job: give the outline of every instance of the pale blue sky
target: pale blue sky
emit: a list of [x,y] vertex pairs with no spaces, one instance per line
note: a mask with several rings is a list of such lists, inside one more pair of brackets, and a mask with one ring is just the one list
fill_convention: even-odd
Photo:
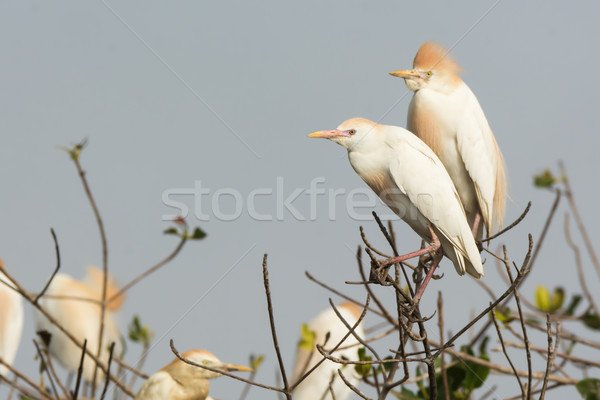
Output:
[[[308,189],[313,178],[326,177],[322,188],[351,190],[366,187],[351,169],[341,146],[305,138],[313,130],[332,128],[354,115],[403,126],[411,94],[400,79],[389,76],[388,71],[409,67],[421,42],[432,39],[450,47],[464,69],[463,77],[480,100],[508,165],[510,197],[507,220],[513,220],[531,199],[534,207],[524,223],[496,244],[507,242],[512,256],[521,261],[528,232],[538,236],[553,196],[532,187],[532,175],[564,159],[591,236],[598,237],[597,188],[592,175],[598,168],[597,95],[599,89],[597,40],[599,3],[477,1],[446,3],[340,1],[332,2],[176,2],[139,1],[123,3],[108,1],[88,2],[3,1],[0,5],[0,117],[2,141],[0,148],[0,257],[30,291],[39,291],[55,264],[49,227],[55,228],[61,245],[63,271],[82,278],[85,264],[101,264],[100,242],[92,214],[71,161],[58,147],[89,137],[89,145],[81,159],[105,221],[109,241],[110,267],[120,282],[127,282],[167,254],[177,241],[160,233],[170,225],[160,219],[173,210],[162,203],[164,191],[193,187],[197,180],[212,192],[231,187],[245,198],[256,188],[276,188],[280,176],[286,198],[297,188]],[[203,242],[189,243],[176,260],[132,290],[120,316],[123,329],[135,312],[156,331],[156,342],[144,371],[153,372],[172,359],[167,339],[173,338],[180,349],[206,348],[227,362],[245,363],[250,352],[268,355],[257,380],[272,384],[276,362],[270,341],[261,272],[261,254],[268,252],[277,325],[286,364],[291,368],[299,325],[327,306],[328,294],[304,278],[305,269],[336,287],[362,296],[362,290],[344,287],[344,280],[357,280],[354,253],[360,239],[357,226],[364,225],[372,241],[383,245],[373,222],[354,220],[344,212],[345,196],[339,196],[336,221],[328,221],[328,199],[318,197],[315,221],[298,221],[285,209],[282,221],[255,221],[245,211],[235,221],[197,221],[191,216],[188,223],[201,226],[209,235]],[[457,330],[489,301],[484,292],[467,277],[458,277],[448,262],[443,262],[444,279],[431,284],[423,309],[433,312],[437,290],[443,290],[450,329]],[[533,275],[522,289],[530,298],[536,283],[568,286],[574,282],[571,251],[562,243],[562,207]],[[27,307],[25,333],[16,366],[34,374],[31,312]],[[236,399],[242,386],[222,378],[214,382],[211,394],[219,398]],[[401,220],[395,224],[401,250],[412,251],[419,240]],[[504,284],[489,259],[485,281],[499,293]],[[262,213],[276,213],[274,196],[257,197],[256,209]],[[303,193],[293,204],[303,215],[309,215],[310,199]],[[252,389],[250,399],[276,398],[274,394]],[[224,200],[222,212],[234,212],[231,198]],[[137,350],[132,344],[128,361],[135,362]],[[498,392],[506,396],[518,393],[515,387]],[[192,196],[178,198],[193,208]]]

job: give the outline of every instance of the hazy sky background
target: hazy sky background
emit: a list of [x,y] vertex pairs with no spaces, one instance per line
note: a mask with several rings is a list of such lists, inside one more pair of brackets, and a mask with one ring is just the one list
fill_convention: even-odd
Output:
[[[212,192],[202,198],[202,212],[209,215],[209,221],[198,221],[193,195],[172,196],[190,207],[189,225],[198,225],[209,234],[205,241],[188,243],[177,259],[131,290],[120,316],[122,331],[135,313],[157,333],[145,370],[150,374],[174,358],[167,344],[172,337],[179,349],[206,348],[225,361],[244,365],[250,352],[268,356],[256,379],[273,384],[276,361],[270,338],[261,272],[262,253],[268,253],[277,328],[286,364],[291,369],[300,324],[326,307],[330,294],[304,278],[305,269],[335,287],[362,296],[362,290],[345,286],[344,280],[357,280],[355,253],[361,223],[372,240],[386,249],[374,222],[353,220],[345,211],[346,195],[337,196],[335,222],[328,219],[329,197],[317,198],[314,220],[299,220],[284,208],[282,220],[258,221],[249,216],[247,198],[254,189],[273,189],[273,194],[256,197],[256,211],[277,216],[277,183],[285,198],[298,189],[308,189],[313,178],[325,177],[319,188],[352,190],[367,188],[349,165],[343,147],[305,137],[311,131],[336,127],[342,121],[355,115],[404,127],[411,94],[401,80],[387,75],[392,70],[409,67],[421,42],[435,40],[449,47],[464,69],[462,76],[480,100],[508,165],[510,197],[507,222],[518,216],[529,200],[534,201],[531,213],[519,227],[490,246],[507,243],[512,259],[522,260],[529,231],[537,238],[554,197],[531,186],[533,175],[563,159],[591,235],[598,238],[597,188],[598,128],[598,3],[475,1],[457,3],[340,1],[334,2],[175,2],[140,1],[46,2],[14,1],[0,3],[0,118],[2,141],[0,148],[0,255],[12,273],[31,291],[39,291],[56,263],[49,227],[56,229],[62,254],[62,270],[81,279],[86,264],[102,265],[98,229],[71,160],[58,147],[90,138],[81,160],[103,217],[108,235],[110,269],[121,283],[126,283],[172,251],[177,239],[161,235],[171,225],[162,219],[175,211],[162,202],[164,191],[194,188],[196,180]],[[489,297],[468,277],[458,277],[447,260],[442,265],[444,279],[431,284],[423,302],[424,313],[433,313],[438,290],[443,290],[449,329],[456,331],[489,303]],[[571,251],[565,245],[561,226],[565,207],[563,203],[533,274],[521,290],[530,299],[537,283],[576,287]],[[211,205],[217,190],[226,188],[239,191],[244,201],[241,217],[231,221],[218,220]],[[25,331],[16,366],[35,376],[32,314],[27,306]],[[235,400],[243,386],[223,378],[212,383],[212,396]],[[401,251],[413,251],[420,241],[401,220],[395,224]],[[499,294],[505,286],[488,256],[485,281]],[[304,217],[310,217],[310,199],[304,192],[292,203]],[[222,196],[218,210],[227,215],[235,213],[233,197]],[[518,394],[513,377],[497,396]],[[275,394],[252,388],[250,399],[275,398]],[[131,343],[127,361],[134,364],[140,349]],[[590,273],[592,289],[598,287],[597,277]],[[367,326],[380,321],[370,316]],[[368,217],[370,206],[359,211]],[[380,203],[375,210],[388,213]]]

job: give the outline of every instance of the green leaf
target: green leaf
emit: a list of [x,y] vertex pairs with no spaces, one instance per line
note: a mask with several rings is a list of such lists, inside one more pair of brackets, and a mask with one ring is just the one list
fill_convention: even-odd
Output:
[[481,343],[478,350],[480,354],[487,354],[487,345],[489,341],[489,336],[486,335],[481,342]]
[[[509,308],[502,308],[498,307],[494,310],[496,314],[496,319],[506,325],[506,324],[510,323],[513,319],[511,312]],[[492,318],[491,311],[490,313],[490,319]]]
[[582,299],[582,295],[574,295],[571,300],[565,312],[568,315],[573,315],[575,311],[575,310],[580,303]]
[[265,359],[264,355],[260,355],[256,356],[252,355],[250,357],[250,366],[254,371],[258,370],[258,369],[264,360]]
[[[372,366],[371,364],[355,364],[354,368],[355,370],[361,377],[366,378],[369,374],[371,370]],[[364,347],[358,349],[359,361],[372,361],[372,357],[367,355]]]
[[590,311],[589,310],[582,318],[584,324],[589,328],[596,330],[600,330],[600,318],[594,312]]
[[539,188],[548,188],[552,187],[555,183],[559,182],[560,180],[553,175],[549,169],[545,169],[542,173],[535,176],[534,177],[534,185]]
[[600,399],[600,380],[595,378],[588,378],[580,381],[575,385],[577,390],[585,400],[595,400]]
[[167,229],[163,232],[163,234],[170,235],[179,235],[179,233],[177,229],[172,227]]
[[128,336],[130,340],[136,343],[141,343],[143,346],[148,347],[152,341],[154,337],[154,332],[151,331],[147,325],[142,325],[139,316],[135,315],[130,323],[128,327]]
[[564,302],[565,294],[564,289],[560,287],[556,287],[550,299],[550,313],[554,313],[559,310],[562,306]]
[[193,232],[193,233],[189,238],[193,240],[200,240],[206,237],[206,233],[203,231],[198,227],[196,227]]
[[315,345],[316,333],[310,329],[307,324],[302,324],[301,327],[300,339],[298,343],[298,348],[309,351],[314,351]]
[[[464,382],[463,387],[469,392],[483,385],[488,376],[490,371],[489,367],[484,366],[468,361],[465,364],[466,373]],[[481,354],[479,358],[486,361],[490,361],[489,356],[485,354]]]
[[[383,372],[384,369],[386,372],[390,370],[394,364],[393,362],[387,362],[389,363],[384,363],[377,366],[376,371],[378,374]],[[393,357],[389,356],[383,359],[386,360],[393,359]]]
[[401,387],[401,392],[397,392],[393,391],[392,393],[400,400],[419,400],[424,398],[420,396],[419,396],[408,389],[404,387]]
[[538,285],[535,292],[534,298],[536,307],[541,311],[546,312],[550,312],[550,295],[548,289],[542,285]]
[[82,141],[76,144],[72,145],[72,147],[61,146],[59,148],[67,152],[70,156],[72,160],[76,161],[79,159],[81,152],[85,147],[87,145],[88,139],[84,138]]

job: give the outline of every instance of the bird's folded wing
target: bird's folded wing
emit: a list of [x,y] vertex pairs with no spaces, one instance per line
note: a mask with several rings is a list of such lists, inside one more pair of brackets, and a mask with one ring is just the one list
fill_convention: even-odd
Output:
[[389,144],[394,153],[390,166],[390,173],[396,184],[408,197],[411,202],[453,245],[463,256],[468,258],[463,238],[464,232],[464,224],[468,227],[464,210],[458,194],[450,177],[439,159],[428,146],[415,136],[411,135],[404,137],[387,139],[394,142]]
[[[489,236],[494,224],[494,213],[499,211],[494,209],[494,197],[496,190],[498,168],[504,168],[499,164],[501,157],[492,132],[481,108],[475,97],[470,100],[474,103],[465,109],[470,110],[462,120],[461,125],[457,127],[457,147],[466,169],[474,184],[483,219]],[[504,182],[499,182],[502,186]]]

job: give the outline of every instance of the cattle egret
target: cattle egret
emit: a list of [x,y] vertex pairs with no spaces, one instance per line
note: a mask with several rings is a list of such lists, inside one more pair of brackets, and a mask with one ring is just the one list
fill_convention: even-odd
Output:
[[[18,349],[21,338],[23,326],[23,307],[21,295],[10,287],[14,287],[3,273],[0,271],[0,356],[6,364],[12,365]],[[6,376],[8,372],[7,366],[0,364],[0,375]],[[4,269],[4,263],[0,258],[0,264]]]
[[[316,349],[315,345],[319,344],[327,350],[333,348],[350,331],[338,317],[333,309],[329,308],[323,311],[308,324],[308,329],[315,334],[311,352],[306,347],[306,343],[301,340],[298,346],[292,377],[290,381],[292,385],[321,360],[322,356]],[[326,360],[293,390],[293,399],[298,400],[333,400],[329,391],[330,383],[336,400],[346,400],[354,393],[342,380],[337,373],[338,368],[355,387],[361,378],[355,373],[353,364],[345,366],[332,361]],[[342,344],[339,349],[332,353],[332,356],[355,361],[359,359],[357,352],[360,343],[351,334]],[[341,315],[351,327],[358,321],[362,310],[353,303],[344,303],[337,307]],[[358,336],[365,338],[362,322],[354,331]],[[328,332],[330,336],[324,346],[323,344]]]
[[[185,363],[176,357],[173,361],[151,376],[143,385],[135,398],[137,400],[162,400],[166,399],[175,400],[206,400],[210,398],[208,395],[209,389],[209,380],[220,376],[221,374]],[[191,350],[181,354],[182,357],[195,363],[216,369],[226,372],[233,371],[250,371],[253,369],[243,366],[223,363],[213,355],[207,351],[203,350]]]
[[[413,62],[413,69],[396,71],[389,73],[394,76],[404,78],[407,86],[414,94],[408,111],[407,128],[425,142],[441,160],[453,181],[462,202],[470,225],[477,238],[481,240],[484,225],[489,236],[495,225],[501,226],[505,211],[506,191],[506,176],[503,158],[480,104],[471,90],[462,80],[458,74],[460,67],[443,48],[430,42],[425,42],[418,51]],[[478,223],[482,217],[484,224]]]
[[[39,302],[41,306],[81,343],[87,338],[87,349],[95,354],[98,348],[98,341],[101,309],[103,272],[98,269],[90,266],[87,272],[86,281],[79,281],[65,274],[60,273],[55,276],[46,292]],[[51,334],[50,343],[48,349],[51,356],[70,372],[76,372],[79,366],[82,350],[78,347],[43,315],[37,311],[34,313],[37,331],[45,330]],[[113,313],[121,307],[124,296],[120,296],[108,304],[105,314],[100,360],[106,364],[109,357],[109,346],[114,342],[114,357],[120,357],[122,350],[121,338]],[[87,355],[84,360],[82,377],[86,382],[92,383],[96,363]],[[118,292],[118,288],[114,280],[108,279],[107,299]],[[96,385],[104,379],[102,371],[98,368]]]
[[480,255],[471,230],[467,222],[464,210],[452,181],[440,160],[430,148],[418,138],[405,129],[400,127],[381,125],[363,118],[352,118],[342,123],[337,129],[313,132],[308,137],[329,139],[345,147],[352,167],[380,198],[421,237],[432,245],[428,248],[388,260],[385,264],[394,263],[435,251],[434,262],[413,300],[417,302],[431,277],[439,259],[438,253],[440,245],[443,252],[453,263],[457,272],[462,275],[466,272],[477,278],[484,276]]

